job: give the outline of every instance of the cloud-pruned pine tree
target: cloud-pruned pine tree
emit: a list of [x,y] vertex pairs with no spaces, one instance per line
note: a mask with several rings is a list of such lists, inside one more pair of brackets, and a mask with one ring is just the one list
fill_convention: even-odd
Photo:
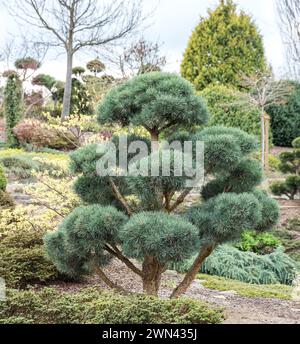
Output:
[[[93,145],[83,147],[71,155],[72,163],[72,170],[80,175],[75,184],[75,190],[87,205],[77,209],[63,221],[57,232],[48,234],[45,239],[47,253],[58,269],[72,276],[79,276],[96,272],[110,287],[123,290],[103,271],[112,258],[119,259],[142,279],[145,293],[152,295],[158,295],[162,274],[174,264],[196,256],[194,263],[170,297],[177,298],[188,289],[205,260],[219,245],[240,237],[243,231],[251,229],[262,231],[270,229],[278,221],[278,206],[266,193],[256,190],[262,179],[260,164],[252,159],[252,154],[257,148],[256,138],[238,129],[219,127],[213,127],[189,134],[188,139],[192,141],[204,141],[205,145],[204,155],[206,183],[203,187],[197,204],[185,211],[178,208],[187,198],[192,189],[185,183],[190,177],[184,174],[180,177],[176,176],[172,167],[176,156],[186,154],[177,149],[170,154],[171,172],[169,177],[100,177],[96,172],[97,162],[105,153]],[[102,102],[98,109],[99,122],[104,123],[121,123],[125,125],[134,124],[142,126],[148,130],[152,140],[160,140],[169,128],[177,129],[184,126],[186,130],[194,128],[194,124],[204,124],[207,119],[207,112],[192,86],[177,75],[156,72],[138,76],[113,89]],[[153,145],[152,156],[163,154],[163,145]],[[144,164],[148,162],[150,155],[142,158],[135,164]],[[128,143],[133,142],[138,137],[128,137]],[[148,139],[140,138],[146,145],[150,146]],[[185,137],[178,134],[178,141]],[[116,137],[112,140],[117,143],[120,139]]]

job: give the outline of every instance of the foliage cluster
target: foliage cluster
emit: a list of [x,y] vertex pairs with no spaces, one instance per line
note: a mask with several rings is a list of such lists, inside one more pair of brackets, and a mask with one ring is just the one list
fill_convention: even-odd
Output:
[[238,128],[250,134],[260,137],[261,126],[260,123],[260,110],[249,106],[245,101],[245,96],[238,90],[221,85],[210,85],[200,93],[206,101],[208,109],[211,115],[209,125],[214,126],[221,126]]
[[275,250],[282,245],[282,244],[278,237],[271,233],[258,233],[251,231],[247,231],[242,234],[241,241],[234,246],[242,251],[246,252],[248,251],[263,255],[271,253]]
[[7,183],[7,179],[4,173],[4,169],[2,165],[0,163],[0,209],[13,206],[13,201],[9,194],[6,191]]
[[57,158],[55,154],[31,153],[27,153],[21,150],[5,150],[0,152],[0,161],[11,178],[19,180],[26,179],[34,177],[34,172],[48,172],[50,175],[55,176],[59,173],[60,176],[65,176],[69,174],[68,170],[66,166],[69,160]]
[[200,22],[191,35],[184,57],[181,68],[181,75],[194,84],[198,90],[202,90],[211,84],[221,84],[230,86],[239,87],[241,79],[241,74],[251,75],[258,71],[264,71],[266,67],[262,37],[260,35],[252,18],[243,12],[238,13],[236,6],[231,0],[222,0],[216,9],[209,11],[209,18],[201,18]]
[[[297,275],[297,271],[299,267],[296,262],[287,255],[283,253],[283,249],[279,248],[274,252],[268,255],[260,255],[250,252],[243,252],[229,245],[222,245],[216,249],[214,253],[209,257],[206,260],[201,269],[201,272],[209,275],[218,276],[240,281],[245,283],[256,284],[279,284],[292,285]],[[188,270],[194,259],[192,259],[179,264],[175,265],[176,270],[180,272],[184,272]]]
[[289,175],[284,182],[274,182],[271,186],[271,190],[274,195],[279,196],[283,195],[287,197],[292,200],[300,197],[300,137],[294,140],[292,144],[293,148],[293,151],[285,152],[281,153],[279,157],[280,160],[279,169],[282,173],[290,174]]
[[78,141],[75,135],[73,135],[63,127],[52,126],[48,124],[42,122],[38,120],[30,119],[25,119],[17,125],[14,129],[14,133],[18,139],[21,145],[25,146],[27,145],[31,145],[37,148],[46,147],[54,149],[73,149],[78,147]]
[[58,271],[50,261],[46,258],[43,240],[44,235],[48,232],[53,232],[62,218],[68,215],[75,207],[79,205],[79,200],[72,191],[72,186],[73,180],[69,177],[64,177],[57,172],[56,177],[61,178],[57,184],[57,179],[47,174],[35,173],[37,182],[27,186],[24,191],[30,198],[31,204],[24,206],[18,205],[13,209],[1,209],[0,226],[0,275],[5,279],[8,286],[13,287],[25,287],[29,284],[34,283],[41,283],[53,280],[59,277]]
[[290,147],[292,141],[296,138],[300,136],[300,115],[299,117],[300,109],[300,84],[296,82],[289,82],[293,88],[293,90],[286,100],[286,101],[276,104],[274,104],[268,107],[267,111],[271,118],[271,128],[273,136],[273,142],[275,146]]
[[223,310],[206,303],[189,299],[171,300],[154,298],[142,295],[137,295],[127,296],[111,293],[104,292],[96,288],[83,289],[82,291],[71,294],[63,293],[54,289],[44,288],[39,291],[35,291],[31,290],[22,292],[9,289],[7,293],[7,302],[0,302],[0,323],[5,324],[101,324],[206,324],[216,324],[221,323],[224,318]]
[[14,147],[18,146],[18,140],[13,131],[14,128],[21,119],[23,114],[23,100],[22,102],[23,95],[22,84],[19,78],[13,75],[8,78],[4,92],[4,111],[6,122],[6,127],[7,143],[9,147]]
[[[71,276],[81,276],[96,272],[110,287],[121,290],[109,277],[103,269],[114,256],[119,259],[142,278],[145,292],[152,295],[157,295],[160,286],[162,273],[171,265],[198,254],[194,264],[178,287],[174,291],[171,297],[177,297],[185,292],[198,272],[202,263],[219,245],[239,238],[244,231],[252,228],[256,231],[261,232],[271,229],[277,222],[279,216],[278,205],[264,192],[256,189],[262,180],[262,170],[260,164],[251,157],[257,146],[257,140],[252,136],[236,128],[211,127],[186,136],[191,142],[201,141],[205,143],[204,160],[204,168],[207,182],[202,189],[198,202],[184,214],[177,215],[173,214],[192,190],[192,186],[186,186],[191,177],[186,172],[186,166],[183,174],[179,178],[175,173],[175,160],[189,163],[186,155],[179,150],[170,151],[170,176],[145,177],[137,176],[123,177],[121,172],[119,177],[99,176],[99,160],[115,153],[109,144],[105,146],[107,150],[99,150],[97,144],[86,146],[71,154],[72,172],[79,175],[75,183],[75,191],[87,205],[76,209],[64,219],[56,232],[48,234],[45,239],[47,253],[59,270]],[[161,171],[161,155],[167,151],[158,142],[167,130],[177,128],[194,129],[196,125],[204,125],[207,119],[207,111],[201,98],[195,94],[195,90],[189,82],[173,74],[154,72],[136,77],[111,90],[98,108],[98,119],[101,124],[117,124],[125,126],[135,125],[143,127],[151,137],[153,152],[145,157],[140,157],[130,169],[144,167],[149,170],[151,159],[157,162],[157,169]],[[139,139],[149,149],[150,141],[146,138],[132,135],[127,138],[128,147]],[[113,137],[112,141],[116,144],[117,161],[121,150],[119,137]],[[142,261],[142,270],[129,259],[134,258]],[[129,162],[135,155],[133,151],[127,152]],[[176,135],[179,140],[187,138]],[[191,169],[194,164],[191,157]]]

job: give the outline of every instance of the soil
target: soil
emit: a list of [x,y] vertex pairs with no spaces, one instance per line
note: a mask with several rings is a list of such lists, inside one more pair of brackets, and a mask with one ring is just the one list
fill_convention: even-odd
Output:
[[[300,324],[300,302],[277,299],[261,298],[252,298],[239,296],[233,291],[227,291],[223,292],[209,289],[201,285],[201,281],[196,279],[186,294],[187,297],[208,302],[214,305],[225,309],[226,319],[223,324]],[[139,278],[124,265],[118,261],[113,261],[110,266],[106,269],[106,273],[116,282],[125,289],[137,293],[142,293],[142,284]],[[105,290],[109,289],[97,276],[94,276],[81,283],[73,283],[61,282],[50,285],[61,291],[70,293],[77,292],[83,288],[97,286]],[[165,298],[169,297],[173,289],[182,279],[183,276],[173,271],[167,271],[163,276],[160,292],[160,297]]]
[[287,221],[300,216],[300,200],[292,200],[280,199],[276,199],[278,202],[280,206],[280,226],[284,227],[286,225]]

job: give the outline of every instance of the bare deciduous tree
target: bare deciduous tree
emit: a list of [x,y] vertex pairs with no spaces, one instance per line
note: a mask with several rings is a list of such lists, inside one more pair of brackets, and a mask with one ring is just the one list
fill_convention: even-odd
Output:
[[291,93],[292,87],[284,80],[276,81],[272,73],[256,73],[250,77],[245,75],[242,76],[242,86],[243,86],[250,91],[244,95],[241,101],[243,106],[250,108],[252,107],[261,109],[261,146],[262,154],[261,158],[262,160],[262,164],[265,168],[267,162],[266,159],[266,143],[268,139],[265,135],[266,133],[266,111],[269,106],[283,102],[283,104],[286,100],[286,97]]
[[144,19],[142,12],[142,0],[117,0],[111,1],[105,0],[101,1],[93,0],[15,0],[9,2],[9,7],[16,18],[36,28],[42,36],[39,43],[46,43],[51,47],[63,49],[67,56],[67,71],[63,103],[62,116],[62,121],[69,115],[72,89],[72,72],[74,55],[81,50],[101,47],[126,37],[135,31]]
[[277,0],[277,8],[280,21],[281,31],[284,43],[286,47],[286,51],[288,67],[289,72],[293,78],[300,80],[300,0]]
[[119,63],[120,69],[124,78],[126,78],[128,73],[131,75],[143,74],[143,73],[161,70],[166,64],[166,57],[160,55],[160,50],[161,46],[157,42],[155,43],[148,41],[141,37],[137,42],[133,43],[129,48],[125,48],[123,52],[119,57]]

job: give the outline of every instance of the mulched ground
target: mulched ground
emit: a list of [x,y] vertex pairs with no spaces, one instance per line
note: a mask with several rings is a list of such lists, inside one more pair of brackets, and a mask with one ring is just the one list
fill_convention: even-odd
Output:
[[[225,324],[300,324],[300,303],[298,302],[264,298],[251,298],[238,296],[235,291],[229,291],[223,292],[212,290],[202,286],[200,281],[194,281],[191,287],[186,294],[187,297],[212,303],[213,305],[225,308],[226,317]],[[133,273],[122,263],[118,261],[113,261],[106,271],[110,278],[127,290],[137,293],[142,293],[142,284],[140,278]],[[82,283],[71,283],[61,282],[50,285],[61,291],[70,293],[79,291],[83,288],[95,286],[108,290],[107,286],[95,275]],[[163,276],[160,297],[166,298],[170,295],[172,290],[182,279],[183,276],[173,271],[167,271]]]
[[280,225],[282,226],[286,225],[287,221],[296,217],[300,217],[300,200],[289,200],[278,198],[280,199],[276,199],[280,206]]

